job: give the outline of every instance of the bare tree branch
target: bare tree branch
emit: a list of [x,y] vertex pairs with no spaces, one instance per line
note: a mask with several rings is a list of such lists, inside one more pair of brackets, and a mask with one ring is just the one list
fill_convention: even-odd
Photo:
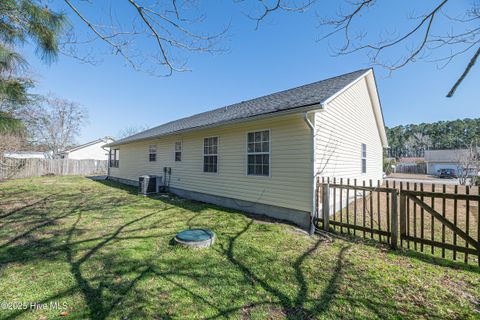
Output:
[[113,42],[110,39],[116,35],[114,35],[106,36],[99,32],[95,26],[81,14],[75,6],[68,0],[64,0],[66,3],[75,13],[88,27],[90,29],[101,39],[105,42],[110,46],[115,49],[115,53],[120,55],[125,58],[126,61],[135,69],[137,69],[135,63],[132,62],[129,57],[124,51],[121,45]]
[[84,125],[88,118],[88,114],[86,110],[77,103],[63,99],[51,95],[45,99],[41,105],[26,112],[22,117],[32,137],[34,144],[39,144],[44,146],[55,155],[64,150],[68,147],[73,145],[80,132],[81,127]]
[[467,66],[466,68],[460,77],[455,83],[447,95],[447,97],[452,97],[460,84],[461,84],[470,71],[471,69],[474,65],[480,54],[480,47],[479,47]]
[[[182,51],[187,52],[191,51],[213,53],[222,51],[215,46],[228,29],[228,25],[218,33],[205,35],[194,31],[194,25],[203,22],[203,17],[194,9],[187,9],[194,12],[194,16],[182,13],[184,6],[176,0],[154,2],[141,0],[126,0],[126,2],[135,9],[135,13],[130,15],[129,19],[117,19],[115,11],[116,2],[110,9],[108,24],[97,21],[103,16],[96,17],[95,21],[89,19],[82,12],[80,6],[74,5],[73,0],[64,0],[68,7],[74,12],[93,34],[95,39],[99,39],[112,49],[114,54],[119,55],[135,70],[146,72],[151,75],[160,76],[169,76],[176,72],[188,71],[182,58],[181,60]],[[155,47],[140,48],[137,43],[146,41],[154,41]],[[90,6],[101,7],[97,3],[86,1]],[[71,55],[78,54],[73,50],[66,51]],[[187,2],[191,5],[194,1],[183,0],[182,4]],[[79,44],[75,38],[70,44]],[[79,57],[82,62],[88,59]]]
[[[341,32],[344,38],[344,44],[340,48],[335,50],[338,55],[350,54],[360,51],[367,50],[372,64],[381,66],[391,72],[419,59],[425,59],[426,53],[445,48],[450,48],[450,54],[429,61],[443,64],[439,68],[443,68],[455,58],[468,52],[472,49],[477,47],[480,42],[480,29],[477,25],[469,27],[471,23],[480,20],[480,7],[478,3],[474,3],[471,8],[462,16],[452,16],[447,13],[445,8],[449,0],[440,1],[424,14],[410,18],[418,21],[403,33],[395,37],[374,42],[364,42],[364,35],[352,37],[351,32],[352,24],[369,8],[376,4],[376,0],[360,0],[349,3],[352,7],[348,14],[339,13],[336,18],[322,20],[321,25],[333,26],[333,30],[325,34],[320,40],[329,38]],[[463,31],[455,33],[451,32],[444,35],[434,35],[433,30],[434,24],[440,25],[439,16],[445,18],[449,21],[461,24]],[[397,48],[406,43],[415,43],[407,54],[398,58],[392,63],[384,63],[383,52],[392,48]],[[470,71],[478,56],[478,50],[471,59],[464,72],[446,97],[451,97],[460,83]],[[392,54],[398,56],[398,50]]]
[[171,75],[173,71],[184,71],[184,70],[173,67],[169,60],[167,56],[166,51],[162,43],[162,41],[166,41],[166,39],[162,38],[156,30],[149,21],[144,13],[143,8],[136,3],[136,2],[132,0],[128,0],[137,10],[140,16],[155,37],[159,48],[163,57],[164,61],[164,64],[168,66],[168,75]]
[[16,175],[24,165],[24,159],[16,159],[9,157],[10,153],[21,150],[25,145],[25,140],[23,136],[16,134],[0,132],[0,181],[4,179],[8,179]]
[[116,138],[119,139],[125,138],[135,134],[149,129],[149,127],[145,125],[140,125],[142,126],[131,126],[121,129],[117,135]]
[[480,172],[480,147],[477,140],[475,139],[467,145],[466,149],[456,150],[456,155],[455,159],[458,164],[457,167],[457,175],[459,179],[459,183],[462,185],[474,185],[475,180]]
[[[187,71],[185,54],[192,52],[202,52],[212,53],[223,51],[217,47],[219,42],[228,29],[228,26],[217,33],[212,34],[199,32],[194,26],[203,25],[205,16],[197,5],[198,0],[171,0],[159,1],[137,0],[114,0],[98,2],[89,0],[64,0],[65,4],[85,25],[92,36],[82,42],[74,36],[64,42],[66,46],[84,44],[92,48],[89,44],[97,40],[101,40],[135,70],[143,71],[155,76],[169,76],[176,72]],[[474,2],[462,15],[446,5],[454,1],[448,0],[437,0],[430,4],[419,3],[419,7],[430,6],[424,13],[407,16],[415,23],[401,32],[384,35],[380,34],[379,39],[370,40],[372,33],[358,31],[357,22],[374,8],[379,6],[381,2],[374,0],[344,0],[347,4],[347,9],[339,6],[339,12],[333,17],[321,17],[320,25],[332,27],[319,40],[340,35],[344,41],[334,52],[338,55],[344,55],[366,50],[371,64],[383,67],[391,72],[419,60],[423,60],[437,63],[437,67],[443,68],[458,56],[465,55],[476,49],[480,43],[480,29],[477,23],[480,19],[480,3]],[[303,12],[321,2],[317,0],[232,0],[236,3],[249,3],[246,16],[256,22],[255,29],[268,17],[278,12]],[[474,53],[462,76],[458,79],[447,96],[450,97],[470,71],[478,56]],[[94,55],[90,53],[77,57],[78,51],[70,49],[64,53],[78,58],[81,62],[88,62]],[[94,12],[101,12],[102,6],[109,5],[109,12],[94,14],[87,10],[86,6],[92,6]],[[450,32],[442,30],[437,34],[438,26],[444,25],[446,21],[452,25]],[[127,4],[136,10],[117,12],[122,4]],[[387,29],[380,26],[375,26],[376,30]],[[440,53],[430,57],[433,52]],[[148,44],[140,47],[139,43]],[[454,29],[454,24],[460,28]],[[390,14],[397,15],[397,11]]]
[[[449,0],[444,0],[437,6],[427,14],[422,17],[418,24],[401,36],[396,39],[383,41],[376,43],[370,43],[350,48],[351,46],[349,31],[350,25],[355,17],[359,15],[362,9],[366,8],[374,4],[374,0],[363,0],[357,5],[352,13],[344,16],[337,20],[331,20],[324,23],[328,24],[332,24],[335,26],[335,30],[324,37],[322,39],[330,36],[339,31],[344,30],[346,44],[339,51],[340,54],[349,54],[366,49],[370,49],[374,51],[372,62],[376,64],[380,64],[388,69],[393,70],[403,67],[414,59],[425,46],[429,38],[432,25],[436,14]],[[383,50],[395,46],[417,34],[425,25],[426,27],[419,45],[411,54],[402,61],[396,64],[390,65],[382,64],[378,61],[378,57]]]
[[276,0],[273,6],[269,7],[265,0],[260,0],[260,4],[261,4],[263,8],[263,12],[257,17],[248,16],[252,19],[256,21],[256,29],[258,29],[261,22],[269,15],[273,12],[279,10],[297,12],[303,12],[311,6],[316,0],[309,0],[300,4],[296,5],[295,4],[289,5],[283,0]]

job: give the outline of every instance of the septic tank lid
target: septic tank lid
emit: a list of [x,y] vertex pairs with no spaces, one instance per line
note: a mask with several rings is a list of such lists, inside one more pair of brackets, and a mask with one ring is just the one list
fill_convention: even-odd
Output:
[[178,233],[175,237],[176,242],[182,245],[193,247],[208,247],[213,244],[214,240],[215,240],[215,236],[214,232],[209,229],[198,228],[196,229],[190,229],[184,230]]

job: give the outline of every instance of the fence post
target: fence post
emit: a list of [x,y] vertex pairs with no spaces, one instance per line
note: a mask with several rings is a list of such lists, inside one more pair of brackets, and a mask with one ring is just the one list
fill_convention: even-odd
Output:
[[400,211],[399,215],[400,221],[400,237],[406,235],[407,226],[406,221],[406,209],[407,201],[405,193],[404,193],[402,189],[400,192]]
[[390,221],[391,223],[391,246],[394,250],[398,248],[398,215],[397,208],[398,198],[398,194],[396,189],[394,189],[391,194],[391,217]]
[[325,231],[329,231],[329,227],[330,205],[329,206],[330,200],[329,202],[330,194],[330,187],[328,183],[326,184],[322,184],[322,206],[323,226],[323,230]]

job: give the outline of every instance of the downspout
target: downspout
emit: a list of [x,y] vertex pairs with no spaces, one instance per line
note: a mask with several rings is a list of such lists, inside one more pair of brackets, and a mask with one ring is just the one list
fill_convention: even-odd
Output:
[[[101,149],[103,149],[103,150],[108,152],[107,169],[107,180],[110,176],[110,168],[111,152],[111,148],[109,147],[106,148],[104,144],[102,147],[101,145]],[[107,140],[104,142],[108,142],[108,138]]]
[[[111,156],[111,152],[109,147],[108,153],[107,168],[107,179],[111,178],[110,177],[110,170]],[[103,150],[103,147],[102,148]]]
[[312,148],[312,210],[310,216],[310,227],[309,234],[313,236],[315,229],[315,221],[316,205],[316,174],[315,170],[316,152],[315,143],[316,131],[315,127],[312,123],[308,117],[308,112],[304,112],[304,120],[305,122],[311,130],[312,134],[311,144]]

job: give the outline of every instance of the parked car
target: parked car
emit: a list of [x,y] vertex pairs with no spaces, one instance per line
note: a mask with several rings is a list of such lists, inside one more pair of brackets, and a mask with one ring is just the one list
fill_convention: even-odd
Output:
[[441,178],[457,178],[457,177],[456,173],[454,169],[441,169],[440,168],[438,177]]

